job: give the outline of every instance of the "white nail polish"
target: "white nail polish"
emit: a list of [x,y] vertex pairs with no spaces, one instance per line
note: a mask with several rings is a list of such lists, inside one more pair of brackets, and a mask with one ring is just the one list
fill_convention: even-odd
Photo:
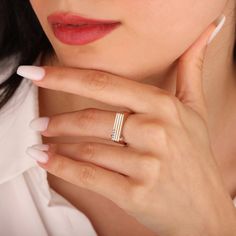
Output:
[[29,125],[30,128],[36,131],[45,131],[47,129],[49,121],[49,117],[38,117],[40,118],[36,118],[31,121]]
[[19,66],[16,72],[19,75],[31,80],[39,80],[43,79],[44,75],[45,75],[45,71],[42,67],[34,66]]
[[222,15],[216,20],[216,24],[217,26],[209,38],[207,44],[209,45],[216,36],[220,31],[222,28],[225,22],[226,17],[224,16],[226,15]]
[[30,157],[39,162],[43,163],[47,163],[48,161],[48,155],[44,152],[40,150],[36,149],[32,147],[28,147],[26,150],[26,152]]
[[49,149],[49,145],[45,144],[36,144],[31,147],[42,151],[48,151]]

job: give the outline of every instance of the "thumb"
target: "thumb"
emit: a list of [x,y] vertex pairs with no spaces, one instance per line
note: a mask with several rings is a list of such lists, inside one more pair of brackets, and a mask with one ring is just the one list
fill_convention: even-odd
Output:
[[221,15],[211,24],[208,27],[201,35],[194,44],[193,43],[178,60],[177,69],[176,92],[175,96],[183,103],[189,106],[200,114],[204,118],[206,118],[207,111],[206,106],[203,90],[202,81],[202,72],[204,60],[205,55],[207,47],[216,35],[221,29],[224,24],[225,20],[225,16]]

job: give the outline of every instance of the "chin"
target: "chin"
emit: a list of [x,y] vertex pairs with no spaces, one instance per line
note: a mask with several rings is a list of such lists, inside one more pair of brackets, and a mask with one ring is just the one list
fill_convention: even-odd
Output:
[[[107,62],[110,60],[101,60],[104,59],[98,56],[94,58],[94,54],[87,54],[83,57],[81,54],[78,59],[72,56],[67,54],[62,54],[57,53],[57,60],[59,61],[59,65],[62,66],[75,68],[88,70],[92,70],[104,72],[117,76],[137,81],[144,81],[148,78],[155,77],[159,80],[158,77],[163,78],[164,73],[169,70],[171,63],[164,64],[164,66],[161,62],[159,66],[155,64],[154,66],[146,65],[140,66],[141,63],[138,61],[136,65],[134,64],[131,65],[123,62],[117,62],[115,65]],[[75,53],[72,54],[75,55]]]
[[[71,56],[69,59],[65,58],[59,58],[58,56],[58,60],[57,65],[60,66],[76,68],[81,69],[88,70],[92,70],[104,72],[112,74],[118,76],[123,77],[127,77],[127,75],[126,73],[122,73],[120,70],[116,70],[113,66],[103,65],[98,65],[97,63],[93,63],[85,61],[82,61],[78,63],[78,60],[71,60]],[[113,68],[110,68],[111,67]]]

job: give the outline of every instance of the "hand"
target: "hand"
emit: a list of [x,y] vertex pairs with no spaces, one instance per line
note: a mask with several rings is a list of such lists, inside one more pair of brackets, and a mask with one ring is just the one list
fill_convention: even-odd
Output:
[[[235,210],[231,199],[224,185],[211,148],[208,131],[208,112],[202,88],[202,65],[206,49],[207,40],[215,28],[212,23],[193,45],[179,58],[178,65],[176,96],[172,95],[168,92],[157,87],[141,83],[102,72],[61,67],[41,67],[38,71],[45,72],[41,80],[34,81],[35,85],[42,87],[80,95],[115,106],[125,107],[131,110],[125,122],[122,133],[128,146],[86,142],[73,144],[49,144],[47,151],[38,151],[41,158],[47,154],[48,159],[46,163],[37,163],[49,172],[71,183],[98,193],[111,200],[141,223],[159,235],[165,236],[188,235],[233,235],[233,228],[236,221]],[[60,114],[50,117],[47,129],[41,133],[45,136],[76,136],[81,135],[97,137],[110,140],[110,136],[116,112],[100,110],[92,108],[73,112]],[[29,74],[25,77],[33,79],[33,76]]]

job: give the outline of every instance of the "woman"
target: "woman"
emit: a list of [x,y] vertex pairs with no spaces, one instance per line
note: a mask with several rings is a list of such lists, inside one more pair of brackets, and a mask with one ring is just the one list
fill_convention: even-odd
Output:
[[[14,54],[17,59],[17,75],[15,73],[1,85],[6,90],[3,94],[2,123],[3,136],[1,147],[3,154],[1,186],[1,234],[8,235],[161,235],[236,235],[236,215],[233,201],[236,195],[235,124],[235,60],[233,56],[235,40],[235,0],[173,1],[140,0],[136,1],[56,1],[36,0],[13,2],[10,8],[9,0],[2,5],[3,12],[12,11],[16,14],[3,28],[1,45],[2,51],[1,59]],[[20,208],[28,214],[11,213],[14,208]],[[34,159],[28,160],[22,150],[28,144],[27,153]],[[17,89],[23,76],[21,88]],[[19,58],[14,53],[19,53]],[[6,142],[11,138],[11,143]]]

